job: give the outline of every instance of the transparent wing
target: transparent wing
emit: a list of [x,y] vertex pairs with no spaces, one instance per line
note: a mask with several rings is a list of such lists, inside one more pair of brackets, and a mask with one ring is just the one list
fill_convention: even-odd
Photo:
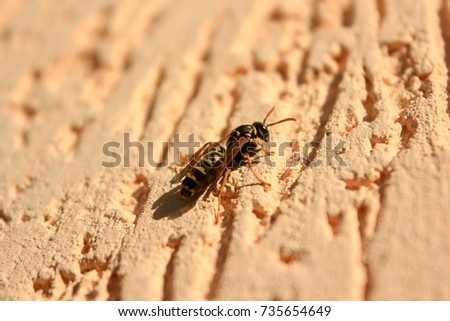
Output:
[[186,175],[191,167],[201,159],[202,157],[210,152],[225,141],[227,140],[231,133],[228,133],[227,135],[223,137],[220,141],[216,142],[209,142],[204,144],[195,154],[190,157],[186,166],[177,174],[171,179],[170,183],[172,184],[179,183]]
[[172,178],[170,182],[173,184],[178,183],[185,177],[191,167],[195,165],[203,156],[207,154],[214,149],[219,145],[221,145],[217,142],[208,142],[203,145],[195,154],[191,156],[186,166],[178,173]]
[[212,184],[215,186],[219,181],[222,177],[227,169],[227,168],[235,166],[232,163],[234,159],[242,149],[245,144],[249,141],[249,139],[244,137],[242,137],[236,141],[230,146],[227,149],[223,159],[222,162],[221,166],[218,168],[216,177]]

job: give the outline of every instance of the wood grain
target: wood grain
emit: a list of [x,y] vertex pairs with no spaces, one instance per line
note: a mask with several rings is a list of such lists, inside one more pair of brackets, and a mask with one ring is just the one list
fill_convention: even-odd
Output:
[[[450,215],[450,107],[448,97],[450,89],[450,1],[365,0],[203,1],[123,1],[101,0],[81,2],[3,0],[0,4],[0,131],[3,142],[0,146],[0,300],[450,300]],[[219,224],[214,224],[217,197],[181,203],[177,188],[169,182],[179,169],[173,165],[172,149],[167,146],[177,132],[183,140],[193,133],[199,142],[218,140],[236,126],[262,119],[271,106],[277,106],[271,120],[294,117],[299,121],[271,127],[272,141],[293,143],[282,156],[275,147],[274,167],[262,161],[255,165],[256,172],[273,186],[265,193],[246,166],[233,172],[224,192]],[[104,167],[103,145],[110,141],[121,142],[120,152],[123,157],[124,132],[134,142],[153,142],[152,159],[160,165],[139,164],[137,146],[130,149],[130,166]],[[334,146],[342,142],[339,154],[346,164],[327,160],[327,142]],[[312,141],[322,144],[320,149],[306,149]]]

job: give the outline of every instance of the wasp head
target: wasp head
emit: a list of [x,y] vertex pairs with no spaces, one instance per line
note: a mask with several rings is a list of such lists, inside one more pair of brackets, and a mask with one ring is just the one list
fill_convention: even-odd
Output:
[[264,123],[260,122],[255,122],[251,125],[253,125],[256,131],[256,136],[261,139],[265,142],[269,142],[270,138],[270,134],[269,131]]

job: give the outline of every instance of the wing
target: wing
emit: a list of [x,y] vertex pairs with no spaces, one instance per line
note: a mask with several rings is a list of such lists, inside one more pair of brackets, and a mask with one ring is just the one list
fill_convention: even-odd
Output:
[[177,174],[171,179],[170,183],[172,184],[179,183],[186,175],[191,167],[201,159],[202,157],[210,152],[218,146],[228,139],[231,134],[231,132],[230,132],[220,140],[217,142],[209,142],[204,144],[195,154],[190,157],[186,166]]
[[212,183],[213,186],[215,186],[223,176],[228,167],[229,168],[234,167],[234,164],[232,164],[234,159],[242,149],[245,144],[249,141],[249,139],[244,137],[241,137],[240,139],[235,142],[228,148],[227,149],[224,158],[220,167],[218,168],[216,177]]
[[186,175],[191,167],[195,165],[203,156],[207,154],[214,149],[219,145],[221,145],[217,142],[208,142],[203,145],[194,155],[192,155],[188,162],[188,164],[177,174],[171,179],[170,183],[175,184],[175,183],[179,183]]

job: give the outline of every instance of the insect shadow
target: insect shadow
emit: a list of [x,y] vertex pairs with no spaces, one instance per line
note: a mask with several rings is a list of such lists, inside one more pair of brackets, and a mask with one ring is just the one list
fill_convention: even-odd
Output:
[[180,200],[180,194],[181,186],[178,186],[160,196],[157,200],[155,200],[152,206],[152,209],[155,210],[153,214],[153,219],[158,220],[165,218],[174,219],[179,217],[194,207],[197,201],[206,189],[206,186],[202,188],[198,191],[191,197],[185,200]]

